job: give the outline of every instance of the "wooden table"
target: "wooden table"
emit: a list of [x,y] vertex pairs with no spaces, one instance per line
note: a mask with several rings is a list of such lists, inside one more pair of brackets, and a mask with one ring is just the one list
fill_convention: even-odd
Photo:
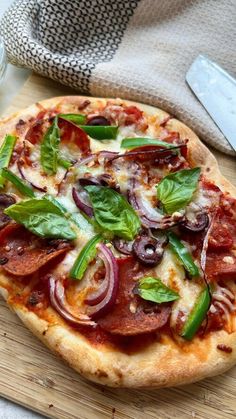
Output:
[[[236,366],[225,374],[214,378],[204,380],[195,384],[176,388],[150,391],[146,390],[135,390],[111,389],[90,383],[81,377],[53,355],[49,350],[28,331],[16,316],[6,306],[1,299],[0,307],[0,394],[3,396],[52,418],[79,419],[101,419],[105,418],[114,419],[151,419],[196,418],[213,419],[236,418]],[[39,100],[59,95],[70,94],[75,94],[75,92],[57,83],[33,74],[28,80],[5,114],[8,114]],[[236,184],[236,170],[235,159],[214,151],[224,175]]]

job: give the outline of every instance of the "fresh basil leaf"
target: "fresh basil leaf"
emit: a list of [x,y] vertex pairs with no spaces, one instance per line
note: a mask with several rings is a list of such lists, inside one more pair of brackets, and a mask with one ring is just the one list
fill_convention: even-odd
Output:
[[30,187],[24,182],[16,175],[9,170],[5,168],[3,168],[2,171],[2,177],[7,180],[11,182],[22,195],[32,198],[35,197],[35,194],[32,188]]
[[59,114],[58,117],[69,121],[74,123],[78,125],[81,125],[86,123],[86,116],[81,114],[75,114],[69,113],[71,114]]
[[[10,135],[6,135],[2,144],[0,148],[0,169],[2,169],[8,167],[16,141],[16,136]],[[5,181],[5,177],[4,179],[1,175],[1,170],[0,172],[0,188],[4,187]]]
[[187,272],[189,273],[191,277],[199,277],[200,275],[199,270],[192,257],[188,250],[180,240],[173,232],[171,232],[167,233],[169,241],[169,245],[171,249],[175,254],[182,264]]
[[112,233],[117,236],[132,241],[140,228],[140,221],[138,216],[134,210],[124,197],[112,189],[100,186],[89,185],[84,188],[88,192],[93,207],[95,219],[99,226],[104,230]]
[[94,126],[84,125],[80,125],[80,128],[86,132],[91,138],[98,140],[109,140],[116,139],[118,130],[118,126]]
[[70,213],[65,206],[61,204],[59,196],[57,200],[52,195],[44,195],[44,199],[46,199],[53,203],[54,205],[58,207],[65,216],[70,220],[78,227],[83,230],[89,232],[87,233],[93,234],[94,230],[91,225],[87,220],[80,212],[76,212]]
[[56,174],[58,165],[59,146],[60,140],[60,130],[58,126],[58,116],[56,116],[53,121],[52,125],[48,129],[45,134],[42,141],[40,151],[40,159],[43,170],[49,175]]
[[79,254],[70,272],[70,277],[74,279],[78,279],[81,280],[89,264],[95,257],[97,253],[97,251],[96,247],[98,243],[102,241],[102,236],[98,234],[88,241]]
[[160,200],[164,210],[168,215],[183,208],[191,201],[193,193],[194,193],[197,187],[201,169],[199,168],[195,168],[193,169],[184,169],[166,176],[160,182],[156,187],[157,189],[157,196],[159,200]]
[[147,145],[154,145],[161,146],[167,148],[171,148],[176,145],[174,144],[168,143],[157,139],[138,137],[134,137],[136,138],[124,138],[121,143],[121,148],[130,149]]
[[44,238],[58,238],[72,240],[76,238],[76,235],[70,226],[70,223],[61,209],[57,206],[48,200],[43,198],[41,199],[34,198],[24,201],[22,201],[11,206],[4,210],[5,215],[6,214],[20,224],[24,225],[26,229],[27,229],[38,236]]
[[164,285],[160,279],[152,277],[145,277],[139,280],[138,290],[138,293],[143,299],[157,303],[161,303],[173,301],[178,299],[179,297],[178,293],[172,290],[165,285]]

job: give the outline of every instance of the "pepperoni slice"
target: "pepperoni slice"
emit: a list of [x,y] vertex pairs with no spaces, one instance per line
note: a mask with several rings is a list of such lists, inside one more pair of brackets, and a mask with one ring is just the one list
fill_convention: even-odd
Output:
[[216,254],[210,251],[207,257],[206,270],[206,271],[208,279],[210,282],[216,280],[236,280],[236,256],[228,252],[221,252],[220,254]]
[[[59,118],[58,125],[60,129],[61,141],[69,142],[73,142],[80,148],[81,152],[87,154],[90,150],[90,142],[88,137],[86,133],[78,126],[69,121]],[[44,118],[46,113],[45,111],[41,111],[28,130],[24,138],[33,144],[40,143],[43,137],[44,131],[43,126],[45,122]],[[49,120],[55,116],[55,112],[53,111],[48,113]]]
[[208,245],[209,249],[224,250],[230,249],[233,245],[233,238],[230,230],[230,226],[227,225],[219,221],[214,224],[214,225],[211,233],[209,237]]
[[31,125],[26,134],[25,137],[26,140],[33,144],[36,144],[41,142],[43,135],[43,122],[45,122],[41,119],[39,119]]
[[74,143],[80,148],[81,152],[85,154],[89,152],[90,152],[90,142],[88,137],[86,133],[78,126],[74,124],[69,121],[59,118],[58,125],[61,131],[60,133],[61,135],[61,141],[69,142]]
[[70,244],[62,240],[50,240],[42,239],[27,231],[23,226],[13,223],[5,227],[0,233],[0,263],[5,271],[16,276],[24,276],[32,274],[48,262],[71,249]]
[[105,330],[113,334],[128,336],[129,335],[135,335],[152,332],[162,327],[167,323],[171,310],[170,304],[157,304],[142,300],[139,296],[133,294],[133,291],[136,284],[135,276],[137,275],[136,267],[138,262],[132,257],[130,257],[118,260],[119,270],[119,287],[116,302],[112,310],[104,317],[98,320],[98,324]]
[[143,112],[135,106],[129,106],[125,108],[124,107],[124,112],[126,116],[125,119],[125,125],[129,125],[137,123],[142,117],[143,116]]

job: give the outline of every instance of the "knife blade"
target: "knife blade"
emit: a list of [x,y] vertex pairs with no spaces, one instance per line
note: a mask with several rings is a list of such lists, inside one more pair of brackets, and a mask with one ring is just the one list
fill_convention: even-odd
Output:
[[236,151],[236,80],[218,65],[202,55],[199,55],[194,62],[193,62],[186,75],[186,80],[192,90],[209,114],[223,134],[232,148]]

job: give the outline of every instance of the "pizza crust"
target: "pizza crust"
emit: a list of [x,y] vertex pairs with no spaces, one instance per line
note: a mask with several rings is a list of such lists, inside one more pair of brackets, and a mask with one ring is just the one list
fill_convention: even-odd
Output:
[[[101,344],[92,344],[81,334],[73,329],[67,324],[52,309],[53,323],[40,318],[34,313],[21,306],[11,304],[12,308],[29,329],[54,352],[62,358],[73,368],[87,378],[98,383],[113,387],[128,387],[133,388],[148,387],[167,387],[194,382],[210,376],[222,373],[236,363],[236,332],[229,334],[222,330],[218,332],[211,333],[204,339],[195,338],[190,342],[184,342],[180,345],[168,337],[164,337],[161,343],[155,342],[139,352],[128,354]],[[193,131],[176,119],[171,119],[166,125],[174,131],[179,131],[181,138],[189,138],[189,158],[193,165],[201,166],[207,177],[215,182],[223,191],[228,192],[236,198],[236,188],[221,175],[216,160],[209,150],[203,145]],[[50,108],[62,103],[67,105],[72,103],[76,106],[86,99],[97,102],[104,99],[87,97],[70,96],[66,97],[53,98],[32,106],[0,122],[0,135],[2,139],[7,132],[14,133],[15,127],[20,118],[26,120],[37,115],[41,107]],[[169,114],[150,106],[128,101],[123,101],[128,104],[136,105],[149,114],[159,115],[163,118]],[[7,276],[0,276],[0,292],[4,299],[8,300],[7,283]],[[220,343],[233,348],[231,353],[222,352],[216,348]]]

